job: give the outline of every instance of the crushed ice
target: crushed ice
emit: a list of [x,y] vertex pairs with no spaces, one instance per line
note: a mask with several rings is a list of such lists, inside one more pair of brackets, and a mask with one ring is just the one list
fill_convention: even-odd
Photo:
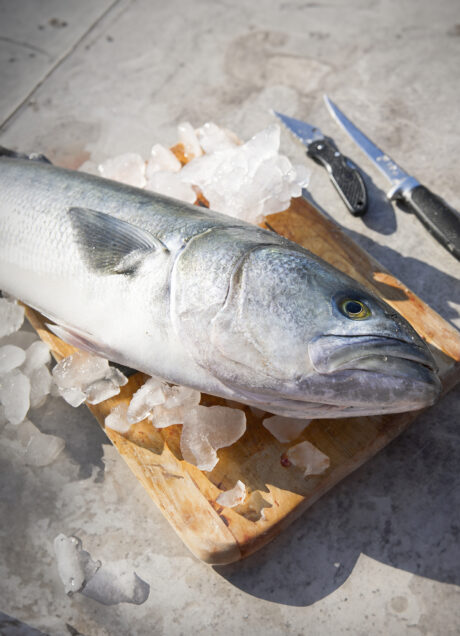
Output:
[[215,406],[207,407],[198,405],[184,412],[184,420],[180,446],[183,457],[186,461],[197,466],[200,470],[211,471],[218,462],[217,450],[231,445],[243,435],[246,429],[246,417],[244,411],[222,406]]
[[293,446],[286,452],[286,456],[292,464],[304,471],[304,477],[311,475],[318,475],[323,473],[329,468],[330,462],[330,458],[308,441],[304,441]]
[[310,424],[311,420],[289,418],[287,417],[277,415],[275,416],[269,417],[263,420],[262,424],[279,442],[286,443],[295,440],[304,430]]
[[151,587],[135,573],[127,560],[121,560],[102,564],[100,561],[94,561],[89,553],[82,549],[82,542],[78,537],[72,536],[68,537],[61,533],[54,540],[54,550],[56,558],[58,571],[66,593],[70,595],[78,592],[105,605],[113,605],[122,602],[137,604],[141,604],[147,600]]
[[91,404],[97,404],[120,393],[120,387],[126,384],[128,380],[119,370],[109,366],[107,360],[84,351],[78,351],[63,359],[54,367],[52,374],[61,395],[68,403],[75,407],[86,401]]
[[188,121],[178,125],[178,140],[182,145],[187,163],[183,168],[173,152],[160,144],[154,144],[149,160],[145,161],[138,154],[128,153],[108,159],[99,165],[99,171],[104,177],[113,179],[191,203],[196,202],[198,190],[206,198],[211,209],[254,223],[260,223],[265,215],[285,210],[289,205],[291,198],[300,196],[303,188],[307,186],[310,174],[304,165],[292,165],[286,156],[279,154],[280,138],[280,128],[276,123],[256,134],[247,143],[242,143],[233,133],[210,122],[195,130]]

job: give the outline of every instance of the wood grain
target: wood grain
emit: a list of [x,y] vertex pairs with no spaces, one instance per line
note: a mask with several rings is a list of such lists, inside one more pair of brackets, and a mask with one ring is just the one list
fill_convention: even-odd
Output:
[[[248,422],[247,432],[236,444],[218,452],[219,462],[212,472],[206,473],[183,461],[179,447],[181,426],[174,426],[158,430],[146,421],[136,424],[126,436],[106,428],[106,433],[171,525],[194,554],[207,563],[219,564],[232,562],[247,556],[268,542],[327,491],[376,453],[404,430],[419,414],[414,412],[391,415],[314,421],[294,443],[308,440],[330,457],[330,467],[324,474],[304,479],[301,471],[293,466],[285,466],[281,459],[291,444],[280,444],[261,424],[263,416],[256,417],[247,406],[239,405],[245,410]],[[294,199],[288,211],[267,217],[270,228],[305,247],[369,287],[402,314],[429,344],[438,362],[445,392],[460,381],[460,334],[343,233],[339,228],[305,200]],[[102,427],[106,416],[119,402],[127,402],[146,377],[137,372],[117,396],[99,405],[89,407]],[[26,315],[43,340],[49,343],[55,357],[59,359],[75,350],[48,332],[43,317],[26,307]],[[233,487],[238,479],[245,483],[249,494],[244,503],[233,509],[223,507],[215,502],[220,491]],[[202,405],[225,404],[225,400],[203,394]]]

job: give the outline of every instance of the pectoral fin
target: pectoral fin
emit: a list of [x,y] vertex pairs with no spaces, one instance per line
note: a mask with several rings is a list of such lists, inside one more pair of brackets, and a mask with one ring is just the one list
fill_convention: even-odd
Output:
[[101,274],[121,274],[130,275],[134,274],[147,255],[157,251],[168,251],[165,245],[150,233],[132,224],[114,217],[105,213],[84,208],[73,207],[69,209],[69,214],[79,249],[85,261],[90,268]]
[[85,333],[73,327],[66,325],[45,323],[47,328],[59,338],[65,342],[77,348],[108,359],[111,357],[111,351],[105,346],[93,338],[91,334]]

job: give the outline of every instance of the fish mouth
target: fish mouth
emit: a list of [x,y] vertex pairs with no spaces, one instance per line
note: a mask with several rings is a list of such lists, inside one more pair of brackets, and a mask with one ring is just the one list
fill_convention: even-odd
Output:
[[352,417],[402,412],[421,409],[433,403],[439,395],[441,388],[434,359],[425,344],[415,336],[410,341],[396,338],[370,335],[346,336],[327,335],[319,336],[310,342],[308,351],[314,372],[298,378],[279,391],[267,388],[255,394],[243,387],[238,387],[239,399],[270,412],[294,418],[327,418]]
[[324,335],[316,338],[308,345],[308,352],[314,369],[321,374],[331,374],[346,370],[356,370],[376,372],[386,375],[406,377],[418,376],[425,369],[431,374],[436,374],[437,368],[433,357],[423,342],[419,344],[396,338],[371,335],[350,336]]

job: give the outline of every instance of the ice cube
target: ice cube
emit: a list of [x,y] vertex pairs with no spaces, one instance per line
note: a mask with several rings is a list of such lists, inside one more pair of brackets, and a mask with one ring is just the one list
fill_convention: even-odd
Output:
[[120,386],[116,384],[110,379],[102,379],[94,382],[85,388],[84,392],[88,403],[93,404],[98,404],[120,393]]
[[128,382],[128,378],[117,368],[113,366],[109,366],[109,369],[105,376],[104,375],[105,379],[111,380],[115,385],[120,386],[125,386]]
[[27,465],[40,467],[45,466],[53,462],[66,445],[62,438],[52,435],[42,433],[31,421],[26,419],[20,425],[18,431],[18,436],[24,448],[24,460]]
[[0,375],[7,373],[13,369],[19,367],[25,361],[26,355],[23,349],[14,345],[5,345],[0,347]]
[[182,181],[180,176],[176,173],[163,171],[159,171],[150,175],[146,182],[145,187],[148,190],[192,204],[196,201],[196,193],[190,185]]
[[30,381],[27,376],[17,369],[13,369],[12,371],[0,377],[0,403],[3,404],[5,416],[10,423],[17,425],[23,421],[29,409],[30,403]]
[[24,318],[24,307],[18,304],[15,300],[11,300],[4,298],[0,298],[0,338],[16,332],[22,325]]
[[150,158],[147,163],[145,176],[148,181],[154,173],[159,171],[178,172],[181,168],[181,164],[172,151],[160,144],[155,144],[152,149]]
[[295,419],[277,415],[278,416],[269,417],[263,420],[262,424],[276,439],[282,443],[286,443],[295,440],[311,422],[310,420]]
[[150,590],[150,586],[135,573],[129,561],[125,560],[120,560],[102,564],[95,574],[86,583],[81,591],[82,594],[105,605],[113,605],[123,602],[127,603],[140,604],[144,603],[148,598]]
[[53,382],[52,377],[47,367],[43,365],[36,368],[29,374],[30,386],[30,408],[37,408],[41,406],[50,392]]
[[164,404],[165,409],[169,409],[181,406],[190,407],[198,405],[202,396],[199,391],[188,387],[177,385],[166,385],[164,388],[165,399]]
[[79,538],[72,536],[68,537],[61,533],[54,540],[54,550],[56,557],[59,576],[64,585],[65,592],[70,595],[81,590],[87,580],[89,580],[96,574],[100,567],[100,562],[93,561],[90,554],[86,551],[82,550],[82,544]]
[[61,360],[54,368],[52,372],[54,378],[59,387],[65,389],[78,388],[82,389],[96,381],[104,378],[109,371],[108,362],[107,360],[83,351],[78,351],[73,354]]
[[131,427],[132,423],[128,419],[128,405],[123,403],[113,408],[109,415],[105,419],[105,426],[120,433],[124,433],[128,432]]
[[86,400],[86,396],[84,392],[80,389],[76,387],[66,388],[62,388],[58,387],[58,393],[67,403],[76,408],[82,404]]
[[131,424],[141,421],[150,415],[154,407],[165,402],[165,396],[164,391],[167,385],[163,382],[155,378],[150,378],[135,392],[130,402],[127,414],[128,420]]
[[139,154],[135,153],[126,153],[113,158],[108,159],[99,165],[98,169],[101,175],[106,178],[115,180],[130,185],[141,188],[145,186],[145,162]]
[[187,158],[200,157],[203,153],[203,152],[198,140],[197,135],[195,131],[189,122],[181,122],[178,127],[178,136],[179,142],[183,144],[184,149],[184,153]]
[[184,412],[184,423],[180,443],[182,455],[186,461],[195,465],[202,470],[209,471],[213,469],[218,460],[216,450],[230,445],[237,441],[244,433],[246,428],[246,418],[243,410],[218,406],[206,407],[198,405]]
[[304,471],[304,477],[311,475],[318,475],[323,473],[330,466],[330,460],[328,456],[323,453],[307,440],[289,448],[286,454],[291,463]]
[[246,496],[246,488],[244,483],[238,480],[235,486],[231,489],[223,492],[219,494],[216,500],[218,504],[222,506],[229,507],[234,507],[243,502]]
[[26,375],[30,376],[31,373],[38,368],[49,363],[51,358],[48,345],[44,342],[40,340],[37,340],[30,345],[27,349],[25,363],[22,370]]

